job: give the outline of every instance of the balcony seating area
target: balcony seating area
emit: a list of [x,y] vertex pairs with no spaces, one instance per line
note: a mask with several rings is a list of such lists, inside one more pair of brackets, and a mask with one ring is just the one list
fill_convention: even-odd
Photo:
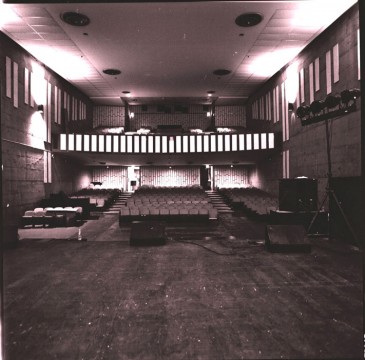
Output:
[[142,186],[129,198],[125,206],[121,206],[119,220],[120,224],[142,219],[147,220],[202,220],[217,219],[218,212],[211,202],[208,196],[200,186],[184,187],[156,187]]
[[262,190],[255,188],[223,188],[219,189],[219,193],[223,196],[233,209],[240,210],[245,210],[248,214],[256,216],[265,216],[269,215],[271,210],[276,210],[278,207],[278,199],[272,195]]
[[22,228],[29,226],[33,228],[37,226],[44,227],[58,227],[73,226],[77,223],[75,222],[82,217],[82,207],[52,207],[42,208],[38,207],[33,210],[26,211],[22,217]]

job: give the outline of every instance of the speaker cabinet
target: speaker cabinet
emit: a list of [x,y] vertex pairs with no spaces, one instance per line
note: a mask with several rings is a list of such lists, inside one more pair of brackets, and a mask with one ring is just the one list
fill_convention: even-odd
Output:
[[[365,233],[364,206],[362,193],[364,186],[364,180],[360,177],[337,177],[331,179],[331,186],[342,209],[340,209],[337,204],[334,199],[330,196],[329,209],[330,207],[331,235],[344,241],[355,245],[359,242],[363,241]],[[352,231],[356,237],[357,243],[354,239],[350,230],[346,223],[341,211],[342,210],[344,212],[345,216],[351,227]]]
[[281,179],[279,183],[279,209],[282,211],[317,211],[317,179],[312,179],[302,178],[300,179]]
[[268,251],[273,252],[282,252],[286,253],[293,252],[298,252],[307,253],[311,251],[311,246],[307,237],[305,229],[302,225],[269,225],[266,227],[265,238],[265,245]]
[[141,246],[164,245],[166,242],[165,227],[166,227],[164,222],[156,221],[133,221],[131,225],[130,246]]

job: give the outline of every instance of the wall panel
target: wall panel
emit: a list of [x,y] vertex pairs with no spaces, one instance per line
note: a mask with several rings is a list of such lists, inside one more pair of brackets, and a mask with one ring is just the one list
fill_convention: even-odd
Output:
[[215,186],[219,188],[244,187],[250,186],[250,174],[252,170],[252,166],[235,165],[232,167],[227,165],[225,166],[213,166],[214,172],[214,176]]
[[156,166],[152,167],[140,167],[140,181],[141,185],[166,186],[173,186],[180,187],[200,184],[200,167],[182,166]]
[[93,129],[100,126],[111,127],[125,127],[125,108],[121,106],[94,106],[93,115]]
[[126,189],[127,179],[127,167],[109,166],[111,167],[92,167],[92,181],[97,181],[102,182],[102,188],[107,188]]

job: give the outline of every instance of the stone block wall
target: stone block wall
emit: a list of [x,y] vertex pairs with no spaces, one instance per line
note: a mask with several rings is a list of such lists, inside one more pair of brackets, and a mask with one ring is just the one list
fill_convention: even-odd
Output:
[[[0,39],[1,121],[2,173],[3,217],[5,226],[17,226],[24,211],[32,208],[37,202],[51,193],[60,191],[71,192],[81,188],[89,176],[81,167],[70,160],[68,166],[63,166],[57,156],[52,157],[44,142],[52,143],[52,134],[77,127],[81,132],[92,127],[92,103],[85,95],[72,86],[65,80],[42,64],[4,34],[0,32]],[[36,100],[34,87],[30,85],[34,79],[30,74],[38,69],[42,70],[41,83],[44,94],[43,100]],[[36,111],[39,104],[44,105],[44,111],[42,115]],[[66,93],[69,99],[69,106],[65,106],[64,99]],[[49,164],[44,164],[48,155]],[[44,175],[47,170],[50,176]]]
[[[314,92],[314,100],[324,100],[328,94],[326,83],[327,79],[326,53],[330,51],[332,58],[331,95],[340,94],[344,89],[360,88],[360,83],[358,75],[358,36],[359,22],[358,5],[356,4],[351,8],[315,39],[289,64],[283,68],[273,77],[253,96],[249,100],[247,108],[247,129],[264,128],[283,133],[283,151],[289,151],[289,167],[285,175],[283,169],[284,153],[272,157],[270,161],[263,161],[257,165],[258,182],[263,189],[277,194],[279,179],[283,177],[294,178],[300,176],[305,176],[318,179],[318,199],[322,198],[326,187],[328,170],[325,121],[303,126],[295,111],[300,105],[310,105],[310,96],[309,67],[319,58],[319,80],[320,88]],[[361,97],[357,102],[356,111],[345,114],[329,120],[329,125],[332,173],[334,177],[355,177],[361,175]],[[275,121],[268,119],[255,120],[253,114],[253,104],[259,99],[266,99],[267,94],[272,95],[279,86],[279,118]],[[289,76],[289,70],[294,64],[297,69],[299,79],[293,113],[288,111],[288,98],[289,90],[287,86],[284,98],[281,92],[282,83],[286,86]],[[335,81],[333,76],[334,70],[333,49],[337,44],[339,51],[339,80]],[[299,73],[302,68],[304,72],[304,96],[300,96],[300,78]],[[274,113],[274,101],[271,101],[271,114]]]

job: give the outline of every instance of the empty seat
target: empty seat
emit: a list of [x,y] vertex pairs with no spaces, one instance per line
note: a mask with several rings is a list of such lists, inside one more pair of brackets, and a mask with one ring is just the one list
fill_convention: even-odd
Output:
[[122,207],[120,210],[120,215],[123,216],[128,216],[130,215],[130,211],[128,207]]
[[150,211],[148,207],[142,207],[144,208],[140,208],[139,207],[140,215],[145,216],[150,215]]
[[202,208],[198,209],[199,216],[200,215],[207,215],[209,214],[208,209],[204,208]]
[[189,213],[189,209],[185,208],[180,208],[179,210],[179,214],[182,215],[188,215]]
[[199,214],[199,210],[196,208],[192,208],[188,210],[189,215],[197,215]]
[[218,213],[217,209],[213,208],[212,208],[208,210],[210,220],[211,219],[217,219],[218,215]]
[[140,214],[140,212],[138,208],[134,208],[130,209],[130,215],[133,216],[139,216]]
[[170,208],[169,212],[170,210],[170,215],[179,215],[179,209],[175,208]]
[[160,210],[157,208],[150,208],[150,215],[160,215]]

